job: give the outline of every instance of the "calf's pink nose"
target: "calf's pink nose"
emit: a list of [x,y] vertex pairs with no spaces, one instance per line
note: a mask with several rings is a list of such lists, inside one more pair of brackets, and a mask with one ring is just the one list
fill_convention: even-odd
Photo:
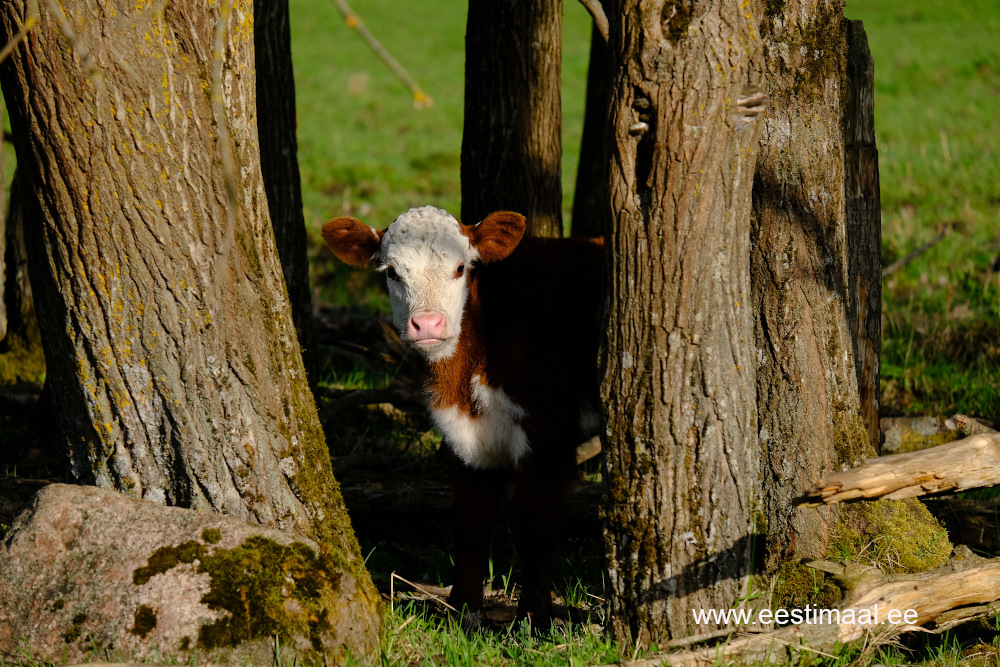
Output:
[[445,328],[445,318],[443,314],[431,312],[422,312],[412,316],[409,321],[409,334],[414,341],[442,338]]

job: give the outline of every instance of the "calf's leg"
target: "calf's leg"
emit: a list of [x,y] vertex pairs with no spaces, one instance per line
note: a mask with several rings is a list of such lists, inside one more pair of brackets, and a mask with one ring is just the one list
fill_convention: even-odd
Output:
[[465,631],[474,631],[485,623],[485,616],[482,612],[483,600],[483,583],[487,574],[490,548],[504,485],[504,475],[499,471],[473,469],[456,460],[455,468],[454,503],[456,525],[455,546],[455,578],[448,602],[463,614],[462,624]]
[[517,619],[529,619],[533,630],[546,631],[551,627],[552,606],[551,562],[563,523],[565,501],[571,482],[576,477],[575,461],[570,458],[552,459],[530,457],[521,463],[516,475],[513,494],[511,525],[515,544],[521,564],[521,591],[518,603]]

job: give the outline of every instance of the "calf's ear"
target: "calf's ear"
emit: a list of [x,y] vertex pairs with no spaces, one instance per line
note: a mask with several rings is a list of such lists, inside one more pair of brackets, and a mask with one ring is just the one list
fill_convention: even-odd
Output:
[[367,267],[379,249],[381,237],[384,231],[380,232],[352,217],[339,217],[326,222],[322,229],[322,235],[327,245],[336,257],[353,267],[360,268]]
[[472,244],[478,252],[481,260],[484,264],[501,260],[510,255],[520,242],[525,232],[526,226],[526,220],[524,216],[518,213],[509,211],[497,211],[489,215],[483,220],[469,229]]

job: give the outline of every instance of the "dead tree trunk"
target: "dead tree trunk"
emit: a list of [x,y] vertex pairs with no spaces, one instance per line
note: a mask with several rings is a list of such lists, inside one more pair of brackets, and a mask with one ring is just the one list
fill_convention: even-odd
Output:
[[610,56],[612,65],[610,190],[614,224],[609,236],[608,312],[602,391],[606,419],[605,538],[610,580],[610,622],[615,638],[644,645],[697,630],[691,609],[731,607],[745,587],[752,565],[752,535],[760,501],[752,314],[750,306],[750,190],[757,149],[760,97],[743,95],[759,80],[760,54],[757,6],[734,1],[671,3],[660,0],[622,0],[610,6]]
[[610,90],[610,76],[608,58],[608,45],[595,22],[592,31],[582,139],[574,193],[571,234],[580,237],[602,237],[611,218],[608,189],[608,146],[610,139],[608,124],[608,105]]
[[874,67],[862,21],[845,21],[847,29],[847,90],[844,121],[846,188],[846,211],[848,250],[848,319],[851,329],[861,414],[872,448],[879,452],[879,425],[881,326],[881,213],[878,159],[874,130]]
[[466,36],[465,109],[461,165],[462,197],[462,219],[471,225],[495,210],[512,210],[526,215],[529,233],[536,236],[562,236],[561,145],[561,101],[560,97],[562,0],[470,0]]
[[261,165],[269,213],[305,367],[312,384],[316,381],[315,333],[313,323],[306,236],[297,153],[294,75],[292,66],[288,0],[254,0],[254,32],[256,59],[257,110]]
[[[799,0],[769,7],[761,24],[771,108],[765,120],[753,191],[753,307],[756,315],[757,393],[764,475],[765,551],[768,571],[790,557],[823,557],[836,514],[831,509],[796,511],[791,502],[811,481],[874,454],[865,420],[873,415],[877,435],[877,411],[863,410],[856,373],[854,344],[860,320],[867,338],[872,318],[878,321],[878,305],[864,299],[862,308],[857,307],[858,266],[871,262],[878,276],[878,216],[850,225],[848,210],[871,210],[870,189],[858,190],[856,165],[845,167],[846,147],[845,124],[853,134],[871,135],[871,115],[851,100],[870,99],[872,78],[849,78],[847,62],[847,26],[842,17],[843,0],[826,0],[816,3]],[[852,251],[854,240],[851,236],[876,239],[875,257]],[[873,286],[861,278],[867,292],[878,292],[879,278]],[[877,359],[877,344],[867,363]],[[866,338],[864,349],[871,353],[871,341]]]
[[71,473],[76,480],[159,502],[226,513],[270,526],[298,531],[322,544],[343,569],[344,590],[369,603],[367,617],[355,619],[347,642],[365,654],[375,646],[378,598],[363,564],[336,482],[302,363],[267,210],[257,147],[252,4],[244,0],[210,4],[194,0],[177,0],[154,12],[120,0],[66,6],[20,0],[0,4],[0,24],[7,40],[37,11],[37,23],[0,69],[20,164],[41,208],[41,219],[28,238],[36,310],[42,330],[57,419],[69,450]]

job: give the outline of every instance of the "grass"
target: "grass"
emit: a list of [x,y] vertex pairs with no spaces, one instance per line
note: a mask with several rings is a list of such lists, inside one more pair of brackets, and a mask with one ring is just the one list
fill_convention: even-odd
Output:
[[[465,5],[437,0],[415,0],[403,3],[386,0],[355,0],[352,6],[378,38],[388,47],[435,101],[433,107],[415,110],[409,93],[342,20],[330,0],[290,0],[299,126],[299,153],[306,222],[315,232],[326,219],[338,215],[356,215],[376,226],[384,226],[409,207],[432,203],[459,215],[461,201],[459,175],[463,116]],[[564,192],[567,211],[571,202],[581,132],[590,30],[587,13],[579,3],[566,2],[563,82]]]
[[469,636],[462,632],[453,619],[431,610],[425,605],[417,602],[408,602],[397,606],[387,615],[387,639],[382,648],[381,663],[385,665],[588,665],[616,663],[624,657],[618,648],[603,635],[597,626],[578,626],[569,624],[557,627],[550,635],[542,638],[532,636],[526,626],[513,627],[496,635],[480,633]]

